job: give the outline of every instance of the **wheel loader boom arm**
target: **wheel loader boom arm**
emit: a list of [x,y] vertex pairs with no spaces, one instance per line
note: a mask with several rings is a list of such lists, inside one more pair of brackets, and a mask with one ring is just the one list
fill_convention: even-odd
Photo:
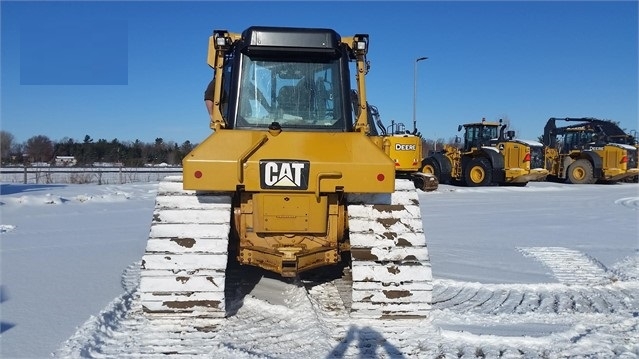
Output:
[[[544,130],[543,141],[544,145],[550,146],[554,146],[556,141],[555,136],[562,135],[572,130],[577,131],[582,127],[595,132],[603,136],[615,138],[626,138],[630,139],[632,136],[623,131],[616,123],[612,121],[593,118],[555,118],[553,117],[548,120]],[[557,121],[574,122],[578,122],[578,123],[560,127],[555,126]]]

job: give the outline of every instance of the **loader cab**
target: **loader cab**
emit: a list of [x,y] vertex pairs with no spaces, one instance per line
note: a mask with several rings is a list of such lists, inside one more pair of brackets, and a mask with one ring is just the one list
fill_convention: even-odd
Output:
[[460,125],[458,130],[461,130],[462,126],[465,130],[464,137],[463,151],[468,152],[480,147],[492,145],[494,141],[495,145],[500,137],[499,130],[501,123],[496,123],[483,121],[480,123],[475,123]]
[[340,41],[339,35],[332,30],[312,29],[295,29],[251,27],[242,34],[241,39],[234,44],[225,58],[224,69],[223,89],[228,92],[228,97],[222,99],[222,114],[229,128],[252,130],[264,130],[275,124],[283,130],[298,131],[323,131],[344,132],[353,130],[353,120],[350,108],[350,87],[349,54]]
[[568,128],[561,138],[561,153],[568,153],[574,150],[582,150],[586,148],[590,144],[596,143],[600,140],[599,137],[595,131],[589,128],[585,127],[577,127],[573,128]]

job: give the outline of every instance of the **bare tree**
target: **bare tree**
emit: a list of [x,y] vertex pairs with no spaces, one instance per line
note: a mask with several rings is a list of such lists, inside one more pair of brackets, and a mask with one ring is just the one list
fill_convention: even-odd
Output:
[[448,141],[448,143],[446,141],[444,138],[438,138],[436,139],[422,139],[422,148],[423,156],[427,156],[435,152],[439,152],[443,150],[444,146],[444,145],[449,144],[450,144],[451,140]]
[[38,135],[32,137],[27,140],[26,145],[26,151],[29,157],[35,162],[50,162],[52,159],[54,151],[54,147],[53,142],[46,136],[42,135]]
[[518,131],[517,130],[513,125],[512,127],[512,123],[508,115],[505,114],[501,116],[502,121],[503,119],[503,124],[506,125],[506,130],[509,131],[507,130],[515,131],[516,135]]
[[10,159],[10,151],[13,144],[15,138],[14,137],[12,133],[2,130],[0,132],[0,155],[2,162],[6,161],[6,160]]
[[187,140],[180,146],[180,150],[182,154],[182,156],[184,156],[193,150],[194,146],[189,140]]

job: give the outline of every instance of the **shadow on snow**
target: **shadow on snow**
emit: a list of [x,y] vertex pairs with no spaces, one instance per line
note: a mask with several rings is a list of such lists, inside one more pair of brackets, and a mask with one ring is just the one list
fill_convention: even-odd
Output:
[[[15,326],[15,324],[0,321],[0,334],[1,334]],[[0,303],[4,302],[8,300],[8,298],[5,287],[1,285],[0,286]]]
[[391,344],[384,338],[382,334],[369,327],[358,328],[351,325],[346,336],[329,354],[327,359],[338,358],[344,358],[346,352],[354,340],[358,341],[357,346],[359,353],[359,358],[379,358],[381,353],[377,353],[379,348],[383,349],[386,353],[386,357],[400,359],[405,357],[400,350]]
[[54,184],[0,184],[0,195],[7,195],[26,192],[29,192],[45,190],[51,188],[61,188],[66,187],[66,185]]

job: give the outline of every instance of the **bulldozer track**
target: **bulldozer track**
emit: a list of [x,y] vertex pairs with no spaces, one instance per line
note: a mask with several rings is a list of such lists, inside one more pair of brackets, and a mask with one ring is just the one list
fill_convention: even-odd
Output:
[[[223,317],[227,315],[225,294],[226,274],[232,264],[228,259],[228,247],[231,212],[231,197],[225,194],[201,193],[182,189],[182,176],[170,176],[160,183],[147,248],[141,264],[140,297],[144,310],[151,313],[181,313],[185,315],[208,317]],[[395,192],[391,194],[349,194],[348,212],[351,264],[352,291],[350,295],[351,309],[354,316],[365,318],[428,318],[432,296],[432,274],[427,250],[417,192],[412,181],[405,179],[396,179]]]
[[431,309],[430,303],[432,298],[432,274],[417,192],[412,181],[405,179],[395,179],[395,191],[391,194],[366,194],[348,195],[348,221],[351,250],[352,288],[352,316],[366,318],[427,318]]
[[181,313],[185,315],[208,317],[225,317],[225,274],[227,265],[231,212],[231,196],[227,194],[207,193],[183,190],[181,176],[170,176],[160,182],[146,251],[143,257],[140,286],[140,296],[144,310],[153,313]]

